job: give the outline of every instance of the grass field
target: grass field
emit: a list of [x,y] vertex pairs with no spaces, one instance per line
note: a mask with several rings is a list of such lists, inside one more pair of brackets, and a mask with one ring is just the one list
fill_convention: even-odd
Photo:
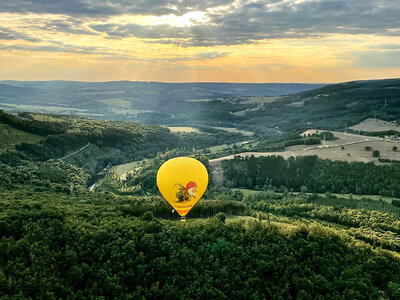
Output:
[[120,176],[122,176],[134,170],[142,165],[143,161],[134,161],[132,162],[113,166],[110,170],[111,172],[115,172]]
[[200,130],[196,128],[190,127],[166,127],[172,132],[183,132],[188,133],[192,132],[196,133],[200,132]]
[[[386,158],[394,160],[400,160],[400,151],[394,151],[391,149],[395,146],[400,149],[400,143],[397,142],[376,137],[369,137],[352,134],[348,134],[341,132],[331,132],[339,139],[332,141],[323,141],[321,145],[299,145],[288,147],[284,151],[278,152],[247,152],[239,154],[241,156],[249,156],[253,155],[257,157],[260,156],[279,155],[285,158],[310,155],[316,155],[323,159],[327,159],[345,161],[349,162],[354,161],[369,162],[373,161],[377,164],[381,164],[377,158],[372,157],[372,151],[366,151],[364,148],[369,145],[374,150],[380,150],[380,158]],[[215,160],[233,159],[234,155],[227,156]],[[306,133],[312,132],[312,130],[305,132]]]
[[350,129],[371,132],[394,130],[395,130],[400,132],[400,127],[396,124],[391,122],[378,119],[370,118],[369,118],[356,125],[349,127]]
[[16,145],[22,142],[29,143],[37,143],[44,139],[44,137],[39,136],[32,134],[16,129],[4,124],[0,124],[0,152],[7,150],[11,150],[15,149],[15,145]]

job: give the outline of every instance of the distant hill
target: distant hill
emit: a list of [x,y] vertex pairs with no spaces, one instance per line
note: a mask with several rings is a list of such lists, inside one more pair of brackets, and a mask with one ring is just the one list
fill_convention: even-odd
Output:
[[79,115],[103,119],[136,121],[142,123],[175,126],[195,126],[204,125],[244,129],[264,135],[268,135],[293,130],[304,130],[310,128],[317,128],[341,131],[368,118],[377,118],[388,121],[400,120],[400,79],[388,79],[384,80],[356,81],[329,85],[314,84],[266,83],[176,83],[120,81],[114,82],[37,81],[1,81],[0,86],[0,109],[20,111],[30,111]]
[[325,129],[334,129],[345,130],[346,127],[351,126],[371,117],[377,117],[386,121],[400,119],[400,79],[389,79],[385,80],[355,81],[325,86],[320,88],[282,97],[266,105],[261,109],[250,111],[246,114],[246,118],[242,123],[252,125],[268,124],[273,127],[278,126],[281,130],[302,129],[317,127]]
[[[176,83],[124,81],[106,82],[51,81],[0,81],[0,108],[11,110],[75,114],[107,119],[135,120],[136,116],[141,113],[166,113],[170,115],[175,113],[176,108],[182,108],[185,114],[193,109],[202,110],[203,103],[182,105],[188,100],[224,98],[229,97],[258,96],[271,96],[292,94],[321,87],[322,84],[263,83]],[[152,124],[152,119],[161,120],[158,115],[145,118]]]

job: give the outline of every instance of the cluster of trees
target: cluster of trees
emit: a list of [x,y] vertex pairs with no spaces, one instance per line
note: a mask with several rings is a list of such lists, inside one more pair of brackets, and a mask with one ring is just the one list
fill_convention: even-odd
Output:
[[382,137],[382,138],[386,136],[398,136],[399,134],[399,132],[395,130],[377,131],[365,131],[359,130],[347,129],[348,132],[351,133],[363,135],[368,136],[373,136]]
[[304,185],[309,192],[323,193],[327,192],[340,193],[366,194],[399,197],[400,195],[400,178],[398,175],[400,171],[400,165],[396,164],[390,165],[378,166],[373,163],[334,161],[321,159],[316,156],[302,156],[294,158],[292,157],[286,160],[282,156],[252,157],[236,157],[232,160],[225,160],[222,163],[226,185],[232,187],[241,187],[261,189],[287,189],[299,192]]
[[32,187],[34,191],[56,191],[64,193],[71,193],[71,189],[85,189],[90,176],[82,169],[76,166],[60,160],[50,160],[43,162],[31,162],[23,153],[15,151],[8,151],[0,155],[0,189],[7,190],[18,189],[24,186]]
[[400,262],[388,253],[373,250],[368,244],[354,242],[341,233],[316,224],[308,226],[293,224],[290,231],[265,221],[226,220],[225,215],[221,214],[207,220],[185,223],[156,219],[150,211],[137,218],[122,209],[134,204],[132,199],[104,194],[82,194],[80,198],[47,194],[42,198],[27,194],[23,199],[11,193],[2,193],[0,198],[2,209],[0,220],[0,297],[12,297],[56,299],[61,298],[160,298],[169,299],[184,298],[253,299],[266,298],[274,299],[379,298],[378,290],[386,290],[388,297],[399,298]]

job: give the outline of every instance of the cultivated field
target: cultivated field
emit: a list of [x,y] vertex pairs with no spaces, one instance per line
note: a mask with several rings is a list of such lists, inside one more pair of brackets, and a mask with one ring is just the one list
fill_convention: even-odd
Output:
[[188,133],[193,132],[197,133],[200,132],[199,129],[191,127],[169,127],[169,126],[166,128],[170,129],[171,132],[183,132]]
[[399,126],[395,123],[394,123],[387,121],[371,118],[365,120],[360,123],[348,128],[355,130],[359,130],[369,132],[386,131],[391,130],[395,130],[400,132],[400,126]]
[[[278,152],[247,152],[235,155],[245,156],[249,156],[253,155],[257,157],[262,156],[279,155],[285,158],[310,155],[316,155],[323,159],[327,159],[345,161],[351,162],[352,161],[369,162],[373,161],[377,164],[381,164],[377,158],[372,157],[372,151],[367,151],[364,149],[367,145],[373,149],[371,150],[379,150],[381,158],[400,160],[400,150],[395,152],[391,149],[395,146],[400,149],[400,143],[393,141],[377,137],[369,137],[353,134],[348,134],[341,132],[331,132],[339,139],[332,141],[323,141],[321,145],[299,145],[288,147],[284,151]],[[234,155],[227,156],[209,161],[212,163],[221,160],[229,159],[233,159]],[[317,130],[310,130],[303,133],[304,134],[315,132]]]

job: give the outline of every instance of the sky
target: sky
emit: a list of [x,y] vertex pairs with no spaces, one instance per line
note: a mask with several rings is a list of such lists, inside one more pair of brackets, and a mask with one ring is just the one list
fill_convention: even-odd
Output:
[[329,83],[363,79],[400,78],[400,0],[394,0],[227,0],[50,0],[9,0],[0,2],[0,80],[64,80],[97,81],[129,80],[136,81],[193,82],[284,82]]

